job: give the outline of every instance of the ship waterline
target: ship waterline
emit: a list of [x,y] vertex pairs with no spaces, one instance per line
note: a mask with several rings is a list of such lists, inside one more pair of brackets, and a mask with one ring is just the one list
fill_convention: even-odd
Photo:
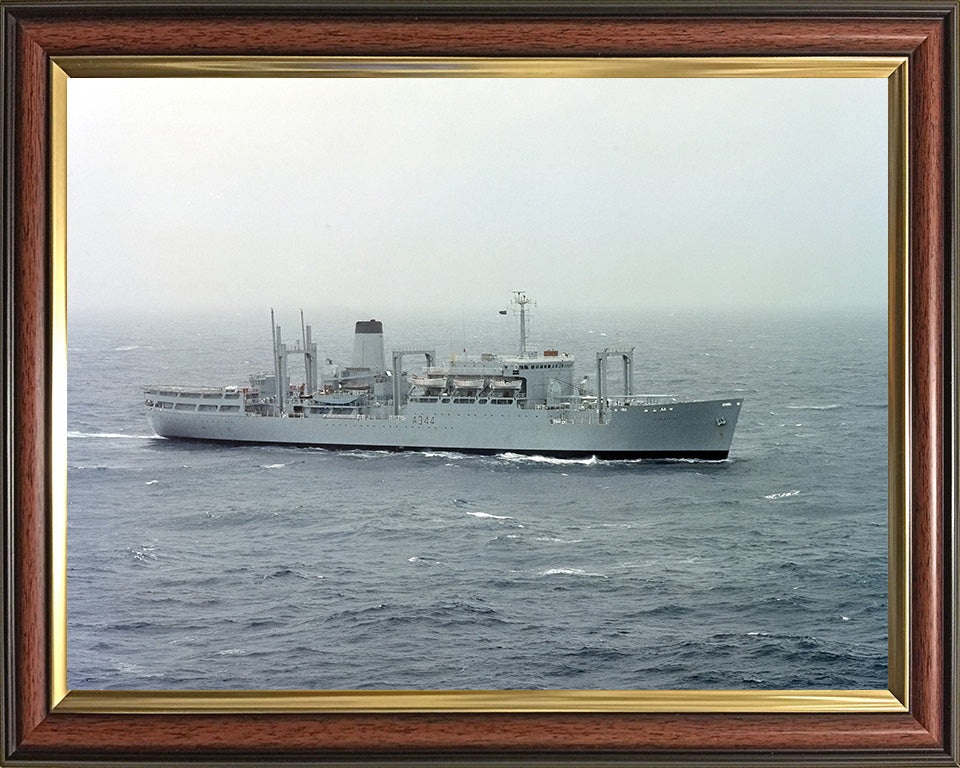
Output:
[[[433,350],[394,350],[391,369],[386,366],[381,322],[373,320],[357,322],[352,364],[319,370],[317,351],[309,326],[303,325],[302,343],[288,349],[274,323],[274,371],[250,376],[250,386],[200,387],[157,385],[144,387],[148,423],[159,437],[182,439],[313,446],[330,449],[437,450],[482,454],[515,453],[569,458],[638,459],[727,459],[743,400],[737,398],[685,401],[666,396],[633,394],[633,348],[608,348],[597,353],[593,387],[574,379],[574,357],[557,351],[527,352],[525,314],[529,300],[521,293],[514,295],[520,317],[520,346],[517,355],[457,355],[439,367]],[[304,355],[305,382],[291,385],[287,365],[291,355]],[[607,376],[610,359],[620,363],[623,369],[614,394]],[[407,375],[404,360],[424,357],[427,365],[422,373]]]

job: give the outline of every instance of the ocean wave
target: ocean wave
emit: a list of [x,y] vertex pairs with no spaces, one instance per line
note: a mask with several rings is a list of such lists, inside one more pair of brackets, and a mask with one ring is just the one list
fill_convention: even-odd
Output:
[[260,464],[260,468],[269,469],[276,469],[281,468],[287,465],[283,463],[275,463],[277,464],[261,465]]
[[[308,446],[307,450],[321,454],[328,455],[336,459],[353,459],[362,461],[381,460],[391,456],[402,455],[385,448],[381,450],[365,449],[356,449],[334,450],[321,446]],[[297,446],[290,446],[289,450],[294,452],[304,450]]]
[[592,466],[600,463],[600,460],[595,456],[579,459],[568,459],[548,456],[519,454],[511,452],[505,452],[497,455],[498,459],[512,463],[532,463],[558,465],[573,465]]
[[690,607],[671,603],[666,603],[653,606],[649,608],[639,610],[636,615],[640,617],[648,618],[653,617],[678,617],[692,613],[694,609]]
[[481,512],[467,512],[466,514],[476,517],[481,518],[490,518],[500,520],[508,520],[513,518],[509,516],[505,516],[497,515],[489,513]]
[[550,568],[537,574],[541,577],[556,575],[566,575],[588,577],[602,578],[606,579],[607,575],[596,572],[589,572],[583,569],[575,568]]
[[800,490],[791,490],[789,491],[781,492],[769,494],[764,496],[765,499],[770,500],[774,500],[792,497],[796,496],[800,494]]
[[131,351],[142,348],[138,345],[126,345],[124,346],[120,346],[113,348],[113,351]]
[[839,404],[817,405],[806,405],[802,404],[800,405],[787,405],[786,408],[791,410],[818,411],[824,411],[840,409],[843,405]]
[[460,459],[467,457],[467,454],[451,451],[424,451],[419,454],[429,458]]
[[292,577],[298,579],[305,579],[307,578],[302,572],[288,568],[278,568],[272,572],[261,576],[263,580],[269,579],[286,578]]
[[127,551],[134,561],[141,563],[157,560],[156,546],[151,544],[145,544],[138,547],[132,548],[128,548]]
[[87,433],[76,431],[71,431],[67,430],[67,438],[92,438],[115,439],[136,439],[151,440],[156,439],[156,435],[138,435],[115,433]]
[[571,544],[580,543],[584,540],[582,538],[574,539],[563,539],[556,537],[537,537],[534,541],[542,542],[546,542],[566,544]]

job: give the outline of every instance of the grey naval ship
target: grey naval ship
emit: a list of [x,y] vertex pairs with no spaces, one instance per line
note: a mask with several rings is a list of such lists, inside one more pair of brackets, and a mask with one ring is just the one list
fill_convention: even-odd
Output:
[[[149,425],[159,437],[195,440],[293,444],[333,449],[430,450],[488,454],[513,453],[567,458],[638,459],[727,459],[742,403],[739,397],[685,402],[669,396],[633,394],[633,347],[608,347],[596,353],[593,385],[588,391],[585,378],[576,380],[573,356],[557,350],[529,351],[526,336],[526,312],[531,301],[521,291],[514,295],[520,321],[520,341],[517,355],[455,355],[441,365],[432,349],[393,349],[387,368],[381,322],[374,320],[356,322],[351,365],[321,367],[310,327],[301,321],[302,336],[291,348],[283,340],[272,310],[273,370],[251,375],[247,386],[202,387],[165,385],[143,387]],[[287,361],[296,355],[303,358],[304,382],[291,384]],[[409,374],[403,367],[411,361],[423,371]],[[608,377],[609,366],[619,369]]]

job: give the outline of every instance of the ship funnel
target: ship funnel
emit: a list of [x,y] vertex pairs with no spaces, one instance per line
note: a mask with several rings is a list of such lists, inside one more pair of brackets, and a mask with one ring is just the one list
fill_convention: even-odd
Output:
[[357,321],[355,328],[354,346],[352,366],[356,368],[369,368],[376,376],[384,373],[385,367],[382,322],[371,319],[367,321]]

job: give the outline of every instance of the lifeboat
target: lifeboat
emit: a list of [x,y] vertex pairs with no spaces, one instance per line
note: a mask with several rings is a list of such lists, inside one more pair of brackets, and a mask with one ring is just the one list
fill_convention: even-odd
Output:
[[464,378],[454,378],[453,382],[455,387],[459,389],[482,389],[484,385],[484,380],[481,378],[474,379]]
[[443,388],[446,384],[446,377],[424,376],[413,375],[409,378],[414,385],[427,389]]

